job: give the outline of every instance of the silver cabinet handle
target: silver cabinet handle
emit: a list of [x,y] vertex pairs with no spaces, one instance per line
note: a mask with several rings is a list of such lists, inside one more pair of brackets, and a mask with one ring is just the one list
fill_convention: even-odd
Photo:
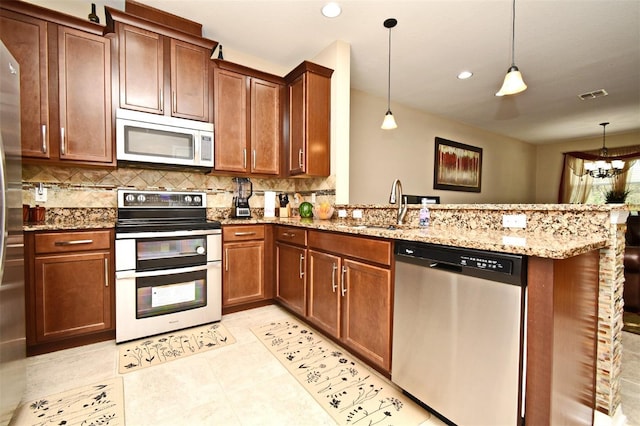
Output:
[[247,151],[245,147],[243,150],[243,168],[246,168],[247,166],[247,159],[246,157]]
[[225,248],[225,271],[229,272],[229,263],[228,248]]
[[177,98],[176,93],[174,90],[172,93],[173,112],[177,112]]
[[62,156],[66,154],[65,144],[66,146],[65,135],[65,128],[63,127],[61,127],[61,139],[60,144],[61,144],[60,148]]
[[57,241],[53,244],[56,246],[66,246],[84,244],[89,244],[93,243],[93,240],[89,239],[85,239],[87,240],[81,240],[61,241]]
[[256,168],[256,149],[252,150],[252,166],[255,171]]
[[159,95],[160,97],[160,103],[159,107],[160,112],[163,112],[164,102],[163,89],[160,89]]
[[294,238],[296,234],[292,232],[293,233],[285,232],[281,235],[284,237],[287,237]]
[[336,281],[336,272],[338,268],[336,264],[334,263],[333,262],[332,275],[332,290],[335,294],[337,288]]
[[299,167],[303,168],[303,153],[304,155],[303,149],[300,149],[299,152]]
[[300,279],[302,279],[304,275],[303,267],[304,255],[300,254],[299,267],[300,271],[299,276]]
[[105,287],[109,287],[109,262],[108,258],[106,258],[104,259],[105,277]]
[[234,235],[237,236],[243,236],[256,235],[256,232],[254,231],[245,231],[241,232],[235,232]]
[[345,297],[344,296],[346,293],[345,276],[347,270],[345,266],[342,267],[341,292],[341,296]]
[[47,147],[46,128],[46,124],[43,124],[42,127],[42,153],[45,154],[47,153]]

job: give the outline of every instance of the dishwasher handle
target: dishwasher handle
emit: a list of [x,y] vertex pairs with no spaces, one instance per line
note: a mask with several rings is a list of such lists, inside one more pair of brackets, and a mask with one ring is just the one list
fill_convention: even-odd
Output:
[[462,273],[462,266],[457,265],[453,265],[444,263],[431,261],[427,261],[428,263],[429,268],[434,269],[457,273]]

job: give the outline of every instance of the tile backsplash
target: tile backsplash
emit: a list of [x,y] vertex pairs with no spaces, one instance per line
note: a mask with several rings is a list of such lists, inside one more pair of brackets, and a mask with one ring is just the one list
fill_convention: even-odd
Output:
[[[207,192],[207,207],[229,207],[232,202],[234,187],[232,177],[212,175],[194,172],[137,168],[120,168],[111,170],[88,168],[58,167],[24,164],[23,169],[23,203],[33,206],[37,204],[52,208],[78,207],[111,208],[117,207],[116,189],[121,188],[134,188],[142,190],[190,190]],[[290,194],[299,193],[308,201],[312,192],[316,193],[320,199],[329,199],[332,203],[335,198],[335,176],[324,178],[296,179],[277,179],[251,178],[254,194],[250,200],[251,207],[264,207],[264,190]],[[35,189],[41,182],[47,190],[47,201],[35,203]]]

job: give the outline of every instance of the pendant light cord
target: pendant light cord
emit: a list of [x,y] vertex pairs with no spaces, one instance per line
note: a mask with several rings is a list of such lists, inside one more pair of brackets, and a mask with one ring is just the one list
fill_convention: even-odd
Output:
[[516,0],[513,0],[512,15],[512,66],[515,66],[515,14],[516,14],[515,10]]
[[388,52],[388,111],[390,111],[390,80],[391,60],[391,27],[389,27],[389,31]]

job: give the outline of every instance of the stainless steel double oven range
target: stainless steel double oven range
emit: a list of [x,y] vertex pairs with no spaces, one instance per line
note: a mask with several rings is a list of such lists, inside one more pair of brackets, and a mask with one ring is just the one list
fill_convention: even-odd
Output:
[[118,194],[118,219],[116,225],[116,343],[221,320],[221,263],[222,247],[220,222],[206,220],[206,193],[191,192],[142,191],[119,189]]

